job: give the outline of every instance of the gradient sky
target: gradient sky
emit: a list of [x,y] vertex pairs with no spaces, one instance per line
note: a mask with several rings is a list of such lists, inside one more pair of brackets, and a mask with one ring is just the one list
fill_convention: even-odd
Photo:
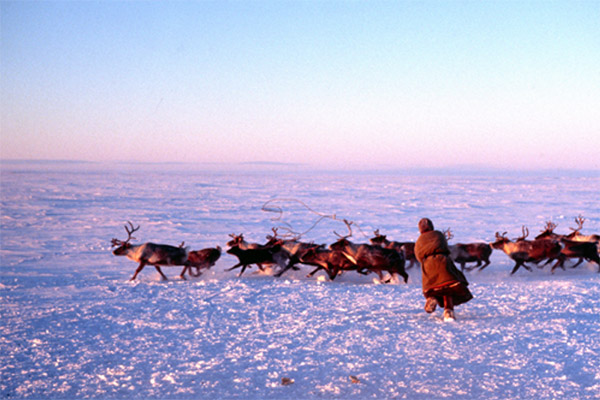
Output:
[[112,161],[252,162],[257,161],[304,163],[332,167],[433,167],[463,165],[515,168],[600,169],[600,2],[412,2],[256,1],[212,2],[1,2],[1,158]]

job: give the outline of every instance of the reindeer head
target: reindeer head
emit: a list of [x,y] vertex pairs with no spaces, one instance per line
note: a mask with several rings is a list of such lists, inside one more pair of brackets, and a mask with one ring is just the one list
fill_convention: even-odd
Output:
[[126,231],[128,234],[128,238],[124,241],[119,240],[114,237],[111,242],[112,247],[118,246],[113,252],[113,254],[118,256],[126,254],[128,249],[131,248],[130,240],[136,239],[130,235],[141,228],[139,225],[135,229],[133,225],[129,220],[128,222],[130,228],[126,225],[124,226]]
[[490,242],[490,246],[495,249],[502,249],[504,245],[505,244],[511,241],[510,240],[510,239],[506,237],[507,232],[504,232],[501,234],[498,232],[495,233],[496,241],[491,243]]
[[331,244],[330,244],[329,248],[332,250],[341,250],[347,246],[351,244],[351,242],[347,239],[352,236],[352,230],[351,225],[354,223],[345,219],[343,220],[350,234],[343,236],[334,231],[334,233],[338,238],[338,239],[335,243]]
[[547,221],[546,224],[545,229],[540,231],[541,233],[535,237],[535,239],[539,239],[555,237],[557,235],[553,233],[554,229],[556,229],[557,225],[551,221]]
[[273,235],[267,235],[266,237],[267,241],[266,245],[272,245],[279,244],[283,243],[283,239],[279,237],[278,236],[278,228],[272,227],[271,229],[273,233]]
[[381,245],[385,243],[387,239],[386,240],[386,235],[381,235],[378,229],[374,231],[374,237],[370,239],[371,244],[377,245]]
[[230,247],[238,246],[239,245],[244,241],[243,234],[238,235],[232,234],[228,235],[233,239],[228,242],[227,241],[227,246]]

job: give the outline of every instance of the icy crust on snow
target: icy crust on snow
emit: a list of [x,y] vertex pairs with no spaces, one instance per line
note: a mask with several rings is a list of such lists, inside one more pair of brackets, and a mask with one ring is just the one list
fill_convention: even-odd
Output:
[[[476,300],[458,309],[459,322],[447,323],[422,311],[422,298],[416,285],[383,285],[302,281],[276,281],[268,277],[241,279],[214,279],[192,282],[105,282],[95,279],[70,286],[58,277],[46,282],[51,287],[4,287],[2,335],[2,397],[57,397],[182,398],[198,396],[216,398],[396,397],[401,398],[595,398],[600,392],[599,362],[600,336],[597,277],[593,287],[579,278],[563,280],[538,276],[531,280],[472,284]],[[282,376],[295,380],[293,385],[281,386]],[[349,381],[352,374],[361,380],[357,385]]]
[[[263,241],[272,226],[285,222],[299,232],[310,228],[318,217],[298,202],[279,202],[284,214],[261,212],[262,204],[275,198],[298,199],[320,212],[355,221],[354,240],[364,242],[376,228],[393,240],[415,240],[417,219],[428,215],[440,229],[450,227],[458,241],[491,241],[496,230],[517,237],[525,223],[534,236],[550,218],[558,224],[557,232],[568,232],[575,216],[584,213],[586,233],[599,233],[598,176],[564,177],[431,177],[382,174],[236,173],[96,169],[74,170],[72,166],[45,171],[40,167],[20,168],[2,169],[0,275],[0,395],[4,398],[342,398],[470,399],[477,398],[591,399],[600,397],[600,274],[592,263],[550,275],[548,267],[509,275],[513,262],[496,250],[486,271],[467,273],[475,299],[456,309],[457,322],[443,323],[440,310],[431,315],[424,313],[419,271],[411,268],[409,284],[376,285],[373,275],[346,274],[329,283],[321,273],[306,279],[307,267],[278,279],[252,268],[240,278],[225,270],[237,261],[225,253],[214,268],[199,278],[181,282],[178,268],[163,268],[170,281],[162,283],[153,267],[145,269],[134,283],[128,282],[136,267],[132,261],[110,254],[110,238],[126,238],[123,225],[128,219],[141,226],[136,243],[151,241],[177,245],[182,241],[195,249],[225,244],[229,233],[244,233],[248,240]],[[336,239],[333,230],[345,235],[344,223],[324,219],[304,239],[329,243]]]

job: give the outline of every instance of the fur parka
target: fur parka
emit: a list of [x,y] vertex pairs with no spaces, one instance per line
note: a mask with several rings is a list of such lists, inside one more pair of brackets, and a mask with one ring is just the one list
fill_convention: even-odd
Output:
[[448,285],[458,282],[468,285],[467,279],[461,271],[457,269],[454,263],[450,257],[450,253],[445,236],[441,232],[433,230],[421,234],[415,245],[415,255],[417,259],[421,264],[423,293],[427,293],[431,289]]

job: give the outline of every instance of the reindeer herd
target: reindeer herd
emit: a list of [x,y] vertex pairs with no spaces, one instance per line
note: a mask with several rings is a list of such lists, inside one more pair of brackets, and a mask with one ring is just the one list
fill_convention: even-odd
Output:
[[[300,265],[315,267],[307,276],[310,277],[322,269],[331,280],[348,271],[354,271],[360,274],[376,273],[383,284],[401,276],[405,283],[409,279],[406,270],[418,264],[414,252],[414,242],[402,242],[390,241],[376,229],[369,243],[355,243],[348,240],[352,235],[351,222],[344,220],[350,234],[345,236],[337,235],[338,239],[329,245],[301,241],[297,238],[278,237],[277,229],[273,228],[273,235],[267,236],[267,242],[263,244],[245,242],[243,235],[230,235],[227,252],[237,258],[238,262],[226,271],[241,268],[240,277],[250,265],[255,265],[262,271],[269,267],[278,268],[275,277],[280,277],[290,269],[298,270]],[[450,256],[463,270],[484,269],[490,264],[489,258],[494,249],[502,251],[515,261],[511,276],[521,267],[531,271],[530,262],[541,268],[553,262],[551,273],[560,266],[564,271],[566,261],[570,259],[578,260],[570,268],[575,268],[584,261],[596,263],[600,273],[599,235],[584,235],[580,233],[585,219],[581,216],[575,219],[578,226],[569,235],[554,234],[557,225],[548,221],[545,228],[532,240],[527,240],[530,231],[523,225],[522,236],[514,240],[507,238],[506,233],[496,233],[494,243],[465,243],[449,244]],[[124,227],[129,237],[124,241],[112,239],[113,255],[126,257],[140,264],[130,280],[134,280],[146,265],[154,266],[163,279],[167,280],[160,266],[183,266],[180,277],[186,279],[185,274],[198,277],[206,269],[212,267],[221,256],[222,250],[220,246],[191,251],[182,243],[178,246],[149,243],[134,245],[130,243],[133,233],[140,229],[130,222]],[[448,241],[454,237],[449,229],[445,231]],[[467,263],[477,263],[468,267]]]

